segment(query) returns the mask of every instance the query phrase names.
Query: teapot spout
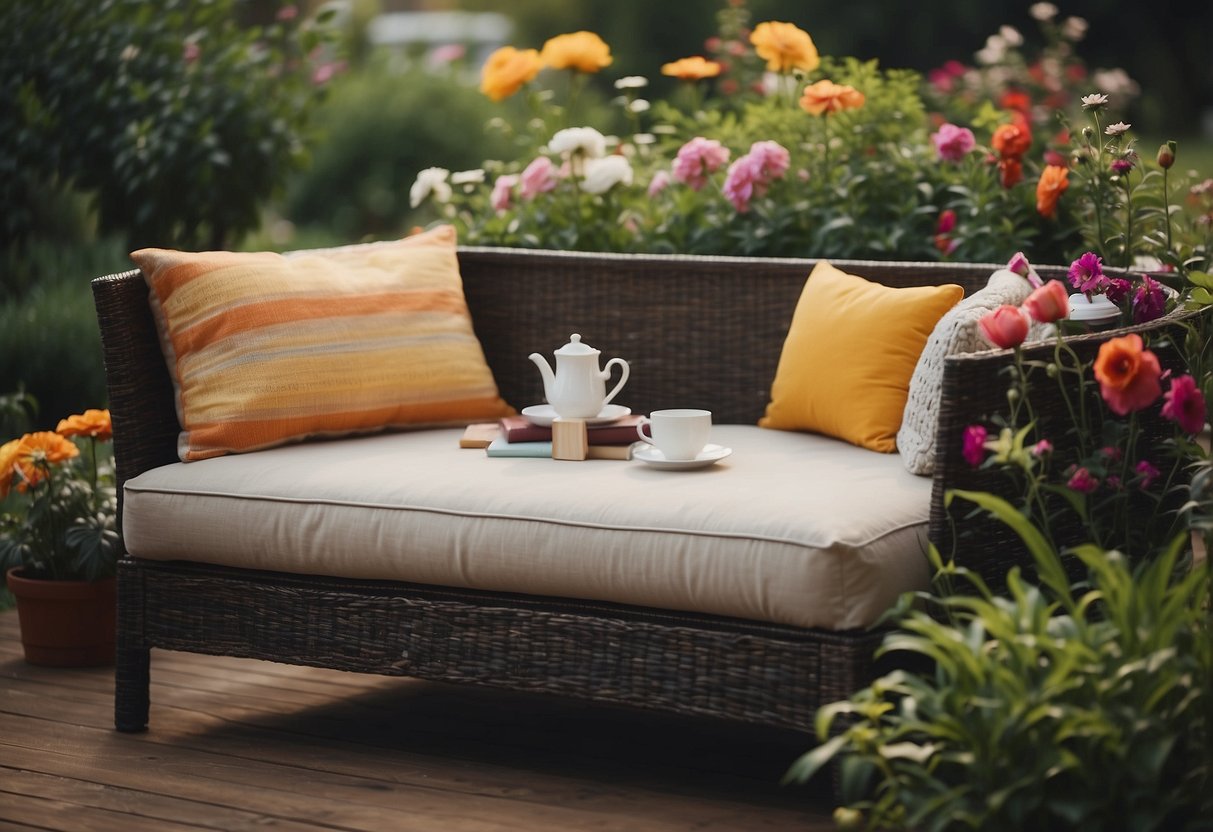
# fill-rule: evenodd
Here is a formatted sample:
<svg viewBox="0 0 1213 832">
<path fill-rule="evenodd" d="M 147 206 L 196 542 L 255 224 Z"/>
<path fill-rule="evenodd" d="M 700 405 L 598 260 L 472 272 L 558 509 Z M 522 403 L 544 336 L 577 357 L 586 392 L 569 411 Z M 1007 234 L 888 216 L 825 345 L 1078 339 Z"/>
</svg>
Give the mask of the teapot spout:
<svg viewBox="0 0 1213 832">
<path fill-rule="evenodd" d="M 541 374 L 544 387 L 545 397 L 550 403 L 554 395 L 554 372 L 542 354 L 536 352 L 529 355 L 529 359 L 537 366 Z"/>
</svg>

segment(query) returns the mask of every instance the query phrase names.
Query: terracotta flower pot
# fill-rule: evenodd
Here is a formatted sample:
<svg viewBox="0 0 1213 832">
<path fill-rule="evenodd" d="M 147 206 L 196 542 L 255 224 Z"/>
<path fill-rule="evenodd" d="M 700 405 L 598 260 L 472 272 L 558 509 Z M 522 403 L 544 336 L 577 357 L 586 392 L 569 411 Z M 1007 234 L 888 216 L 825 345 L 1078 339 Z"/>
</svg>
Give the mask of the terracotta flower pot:
<svg viewBox="0 0 1213 832">
<path fill-rule="evenodd" d="M 7 585 L 16 600 L 25 658 L 29 664 L 59 667 L 85 667 L 113 664 L 115 655 L 116 607 L 116 581 L 113 577 L 93 582 L 33 579 L 22 577 L 23 567 L 17 567 L 7 571 Z"/>
</svg>

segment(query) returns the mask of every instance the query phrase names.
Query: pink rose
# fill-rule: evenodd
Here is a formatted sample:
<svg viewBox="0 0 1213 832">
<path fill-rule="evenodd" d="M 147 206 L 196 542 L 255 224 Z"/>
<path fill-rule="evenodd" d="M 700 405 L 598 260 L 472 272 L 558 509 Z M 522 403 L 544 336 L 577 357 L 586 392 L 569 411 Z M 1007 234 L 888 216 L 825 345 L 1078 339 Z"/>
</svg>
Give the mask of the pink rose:
<svg viewBox="0 0 1213 832">
<path fill-rule="evenodd" d="M 669 185 L 671 181 L 671 177 L 670 173 L 664 170 L 660 170 L 654 174 L 647 190 L 648 197 L 654 197 L 666 189 Z"/>
<path fill-rule="evenodd" d="M 950 123 L 944 123 L 931 137 L 938 155 L 941 160 L 952 162 L 957 162 L 974 149 L 976 143 L 974 135 L 970 129 L 961 127 Z"/>
<path fill-rule="evenodd" d="M 1029 326 L 1028 319 L 1018 306 L 1003 305 L 979 318 L 979 326 L 984 336 L 993 346 L 1005 349 L 1019 346 L 1026 339 Z"/>
<path fill-rule="evenodd" d="M 748 155 L 754 159 L 760 174 L 765 182 L 783 177 L 790 165 L 790 155 L 787 149 L 773 141 L 760 141 L 752 144 Z"/>
<path fill-rule="evenodd" d="M 551 160 L 545 156 L 540 156 L 533 160 L 523 171 L 520 178 L 520 195 L 523 199 L 531 200 L 540 194 L 552 191 L 557 185 L 555 169 Z"/>
<path fill-rule="evenodd" d="M 732 163 L 728 170 L 722 192 L 740 214 L 748 211 L 750 201 L 754 195 L 756 187 L 761 187 L 761 176 L 756 164 L 750 156 L 746 155 L 741 157 Z"/>
<path fill-rule="evenodd" d="M 494 210 L 501 212 L 508 210 L 511 204 L 512 190 L 519 180 L 519 175 L 507 174 L 498 177 L 494 184 L 490 199 L 491 204 Z"/>
<path fill-rule="evenodd" d="M 1068 294 L 1064 284 L 1057 280 L 1052 280 L 1032 292 L 1024 302 L 1024 307 L 1033 320 L 1042 323 L 1051 323 L 1064 318 L 1069 314 L 1069 305 Z"/>
</svg>

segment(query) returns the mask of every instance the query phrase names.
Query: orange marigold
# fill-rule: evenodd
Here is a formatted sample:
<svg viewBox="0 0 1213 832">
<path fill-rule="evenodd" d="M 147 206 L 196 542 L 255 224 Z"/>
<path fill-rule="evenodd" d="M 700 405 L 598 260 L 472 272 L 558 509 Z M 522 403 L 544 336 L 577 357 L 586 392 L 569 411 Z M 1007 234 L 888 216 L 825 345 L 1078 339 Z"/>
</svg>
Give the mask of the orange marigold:
<svg viewBox="0 0 1213 832">
<path fill-rule="evenodd" d="M 776 72 L 787 72 L 794 69 L 810 72 L 820 66 L 820 58 L 814 43 L 808 33 L 791 23 L 770 21 L 758 24 L 751 34 L 750 40 L 759 56 L 767 61 L 767 69 Z"/>
<path fill-rule="evenodd" d="M 586 73 L 595 73 L 611 64 L 613 60 L 608 46 L 597 34 L 585 30 L 559 35 L 546 41 L 540 54 L 540 58 L 545 65 L 555 69 L 572 69 Z"/>
<path fill-rule="evenodd" d="M 689 81 L 699 80 L 718 76 L 722 70 L 722 66 L 719 62 L 707 60 L 699 56 L 693 56 L 664 64 L 661 68 L 661 74 Z"/>
<path fill-rule="evenodd" d="M 47 475 L 47 466 L 71 460 L 79 455 L 79 450 L 73 442 L 57 433 L 49 431 L 40 431 L 24 435 L 19 441 L 14 463 L 24 481 L 19 486 L 20 491 L 41 482 Z"/>
<path fill-rule="evenodd" d="M 1020 159 L 1030 147 L 1032 140 L 1031 133 L 1025 121 L 1018 120 L 1014 123 L 999 125 L 994 131 L 991 141 L 992 148 L 1004 159 Z"/>
<path fill-rule="evenodd" d="M 0 499 L 6 497 L 9 493 L 18 456 L 18 450 L 21 444 L 21 438 L 10 441 L 0 446 Z"/>
<path fill-rule="evenodd" d="M 1069 185 L 1067 168 L 1062 166 L 1049 165 L 1044 168 L 1037 184 L 1036 193 L 1036 205 L 1038 213 L 1046 219 L 1052 219 L 1056 214 L 1057 205 L 1061 196 L 1067 189 Z"/>
<path fill-rule="evenodd" d="M 802 109 L 812 115 L 818 115 L 863 107 L 866 100 L 864 94 L 849 85 L 839 85 L 827 80 L 822 80 L 806 87 L 799 102 Z"/>
<path fill-rule="evenodd" d="M 538 51 L 534 49 L 519 50 L 511 46 L 504 46 L 492 52 L 482 69 L 480 91 L 493 101 L 500 101 L 515 94 L 526 83 L 533 79 L 544 66 Z"/>
<path fill-rule="evenodd" d="M 60 421 L 55 432 L 64 437 L 83 436 L 91 437 L 104 441 L 112 439 L 112 428 L 109 410 L 89 409 L 82 414 L 73 415 Z"/>
</svg>

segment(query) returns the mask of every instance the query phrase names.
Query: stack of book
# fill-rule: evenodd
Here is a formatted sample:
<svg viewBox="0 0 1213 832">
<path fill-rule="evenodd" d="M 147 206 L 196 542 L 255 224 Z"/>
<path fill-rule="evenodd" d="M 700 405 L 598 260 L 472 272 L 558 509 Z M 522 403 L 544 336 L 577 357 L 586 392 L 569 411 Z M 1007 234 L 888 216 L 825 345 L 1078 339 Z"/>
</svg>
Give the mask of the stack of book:
<svg viewBox="0 0 1213 832">
<path fill-rule="evenodd" d="M 533 424 L 522 416 L 503 417 L 498 423 L 482 423 L 469 425 L 460 441 L 460 448 L 483 448 L 490 457 L 552 457 L 552 428 Z M 629 415 L 610 422 L 587 425 L 588 450 L 587 459 L 631 459 L 631 445 L 638 440 L 637 427 L 641 420 L 640 415 Z"/>
</svg>

